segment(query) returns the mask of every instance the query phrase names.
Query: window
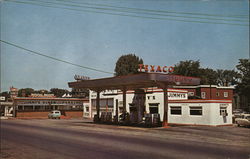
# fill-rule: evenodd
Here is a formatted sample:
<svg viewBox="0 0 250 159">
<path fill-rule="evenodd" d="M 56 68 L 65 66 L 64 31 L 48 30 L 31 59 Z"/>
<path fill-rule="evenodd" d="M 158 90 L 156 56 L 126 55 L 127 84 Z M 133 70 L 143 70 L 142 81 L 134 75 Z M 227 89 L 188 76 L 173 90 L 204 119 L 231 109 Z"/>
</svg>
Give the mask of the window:
<svg viewBox="0 0 250 159">
<path fill-rule="evenodd" d="M 22 110 L 23 108 L 23 106 L 18 106 L 17 108 L 18 110 Z"/>
<path fill-rule="evenodd" d="M 194 92 L 188 92 L 188 96 L 194 96 Z"/>
<path fill-rule="evenodd" d="M 159 103 L 151 103 L 150 102 L 149 107 L 150 114 L 156 114 L 154 113 L 158 114 L 158 109 Z"/>
<path fill-rule="evenodd" d="M 200 107 L 190 107 L 190 115 L 202 115 L 202 107 L 198 106 Z"/>
<path fill-rule="evenodd" d="M 86 107 L 86 112 L 89 112 L 89 106 Z"/>
<path fill-rule="evenodd" d="M 223 116 L 227 116 L 227 107 L 220 107 L 220 115 Z"/>
<path fill-rule="evenodd" d="M 219 92 L 216 92 L 216 95 L 217 97 L 221 95 L 220 94 Z"/>
<path fill-rule="evenodd" d="M 147 96 L 148 100 L 152 99 L 151 100 L 155 100 L 155 96 Z M 145 97 L 141 97 L 139 99 L 145 99 Z M 138 99 L 138 98 L 137 98 Z"/>
<path fill-rule="evenodd" d="M 123 111 L 123 107 L 119 107 L 119 113 L 122 113 Z"/>
<path fill-rule="evenodd" d="M 201 98 L 204 99 L 206 98 L 206 92 L 201 92 Z"/>
<path fill-rule="evenodd" d="M 24 110 L 33 110 L 33 106 L 24 106 Z"/>
<path fill-rule="evenodd" d="M 228 97 L 228 92 L 224 92 L 224 97 Z"/>
<path fill-rule="evenodd" d="M 182 106 L 171 106 L 170 109 L 170 113 L 173 115 L 181 115 L 182 114 L 181 107 Z"/>
</svg>

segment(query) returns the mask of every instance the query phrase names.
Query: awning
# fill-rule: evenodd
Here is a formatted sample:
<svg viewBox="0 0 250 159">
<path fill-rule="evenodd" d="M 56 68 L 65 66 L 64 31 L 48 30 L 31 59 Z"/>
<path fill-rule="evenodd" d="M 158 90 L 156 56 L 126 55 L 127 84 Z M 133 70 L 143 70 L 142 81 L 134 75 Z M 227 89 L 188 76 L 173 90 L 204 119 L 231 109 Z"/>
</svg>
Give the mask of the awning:
<svg viewBox="0 0 250 159">
<path fill-rule="evenodd" d="M 125 86 L 127 90 L 128 89 L 132 89 L 141 88 L 153 87 L 157 86 L 158 87 L 162 87 L 168 85 L 199 85 L 200 83 L 200 78 L 184 76 L 167 74 L 157 73 L 141 73 L 139 74 L 130 75 L 124 76 L 118 76 L 114 77 L 97 79 L 89 80 L 84 80 L 73 82 L 69 82 L 68 84 L 70 88 L 84 88 L 94 90 L 102 90 L 111 89 L 109 90 L 116 89 L 124 89 Z"/>
</svg>

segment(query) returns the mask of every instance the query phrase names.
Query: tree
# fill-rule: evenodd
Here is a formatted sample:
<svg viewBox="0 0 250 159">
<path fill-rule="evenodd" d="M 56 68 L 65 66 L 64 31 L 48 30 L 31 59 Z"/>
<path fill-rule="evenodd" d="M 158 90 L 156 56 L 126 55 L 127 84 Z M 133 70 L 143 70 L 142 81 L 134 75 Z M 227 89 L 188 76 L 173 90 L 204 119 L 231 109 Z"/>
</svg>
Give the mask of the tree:
<svg viewBox="0 0 250 159">
<path fill-rule="evenodd" d="M 123 55 L 117 60 L 115 70 L 115 76 L 120 76 L 125 75 L 134 74 L 138 73 L 138 66 L 139 64 L 143 64 L 143 60 L 134 54 L 126 54 L 128 55 Z"/>
<path fill-rule="evenodd" d="M 173 74 L 187 76 L 200 77 L 200 63 L 199 61 L 187 60 L 185 61 L 181 61 L 177 64 L 174 67 L 174 69 Z"/>
<path fill-rule="evenodd" d="M 239 79 L 241 75 L 237 72 L 233 70 L 224 70 L 220 69 L 215 71 L 215 70 L 208 68 L 201 68 L 200 66 L 200 62 L 198 61 L 188 60 L 186 61 L 181 61 L 176 65 L 175 65 L 173 74 L 188 76 L 198 77 L 201 78 L 201 84 L 210 85 L 217 85 L 226 86 L 233 85 L 237 84 Z"/>
<path fill-rule="evenodd" d="M 53 88 L 51 88 L 50 91 L 50 93 L 54 94 L 56 97 L 62 97 L 65 93 L 69 93 L 69 91 L 65 89 Z"/>
<path fill-rule="evenodd" d="M 243 95 L 247 97 L 249 102 L 250 102 L 250 63 L 249 59 L 239 59 L 239 63 L 236 67 L 240 72 L 241 76 L 240 81 L 242 81 L 238 84 L 237 89 L 238 93 L 241 95 Z"/>
<path fill-rule="evenodd" d="M 217 72 L 212 69 L 208 68 L 204 69 L 205 68 L 201 68 L 199 72 L 201 80 L 201 84 L 208 85 L 217 85 Z"/>
<path fill-rule="evenodd" d="M 43 94 L 48 94 L 50 92 L 47 90 L 43 89 L 41 90 L 35 90 L 34 93 Z"/>
<path fill-rule="evenodd" d="M 18 92 L 18 97 L 29 97 L 27 96 L 31 95 L 31 93 L 34 93 L 34 89 L 30 88 L 21 88 L 23 89 L 19 89 Z"/>
<path fill-rule="evenodd" d="M 241 76 L 239 73 L 234 70 L 225 70 L 219 69 L 216 71 L 217 77 L 217 84 L 222 86 L 226 86 L 233 85 L 237 84 Z"/>
</svg>

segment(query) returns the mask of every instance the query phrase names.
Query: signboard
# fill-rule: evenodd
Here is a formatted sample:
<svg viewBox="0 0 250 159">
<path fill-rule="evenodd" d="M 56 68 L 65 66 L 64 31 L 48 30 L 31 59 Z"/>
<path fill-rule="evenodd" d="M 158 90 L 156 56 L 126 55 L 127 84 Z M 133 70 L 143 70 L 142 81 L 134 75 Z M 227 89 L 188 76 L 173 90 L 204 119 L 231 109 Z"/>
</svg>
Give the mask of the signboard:
<svg viewBox="0 0 250 159">
<path fill-rule="evenodd" d="M 162 75 L 160 74 L 157 79 L 160 81 L 166 81 L 164 82 L 174 83 L 176 85 L 199 85 L 200 83 L 200 78 L 195 77 L 191 77 L 178 75 L 167 74 L 165 76 L 164 74 Z"/>
<path fill-rule="evenodd" d="M 188 98 L 188 97 L 187 93 L 172 92 L 168 92 L 168 99 L 171 100 L 187 100 Z"/>
<path fill-rule="evenodd" d="M 0 96 L 0 101 L 5 101 L 5 97 L 4 96 Z"/>
<path fill-rule="evenodd" d="M 90 77 L 78 75 L 75 75 L 74 78 L 76 80 L 90 80 Z"/>
<path fill-rule="evenodd" d="M 172 66 L 162 66 L 156 65 L 158 66 L 154 65 L 149 65 L 139 64 L 138 67 L 139 65 L 138 71 L 141 72 L 157 72 L 170 73 L 174 71 L 174 67 Z"/>
</svg>

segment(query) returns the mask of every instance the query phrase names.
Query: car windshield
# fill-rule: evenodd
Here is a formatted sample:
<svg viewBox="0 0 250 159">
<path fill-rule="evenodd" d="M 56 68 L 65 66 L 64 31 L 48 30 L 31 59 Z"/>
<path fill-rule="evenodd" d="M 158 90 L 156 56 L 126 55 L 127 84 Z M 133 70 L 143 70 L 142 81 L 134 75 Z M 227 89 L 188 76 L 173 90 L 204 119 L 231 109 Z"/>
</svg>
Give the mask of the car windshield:
<svg viewBox="0 0 250 159">
<path fill-rule="evenodd" d="M 56 112 L 54 113 L 59 114 L 59 112 Z"/>
</svg>

